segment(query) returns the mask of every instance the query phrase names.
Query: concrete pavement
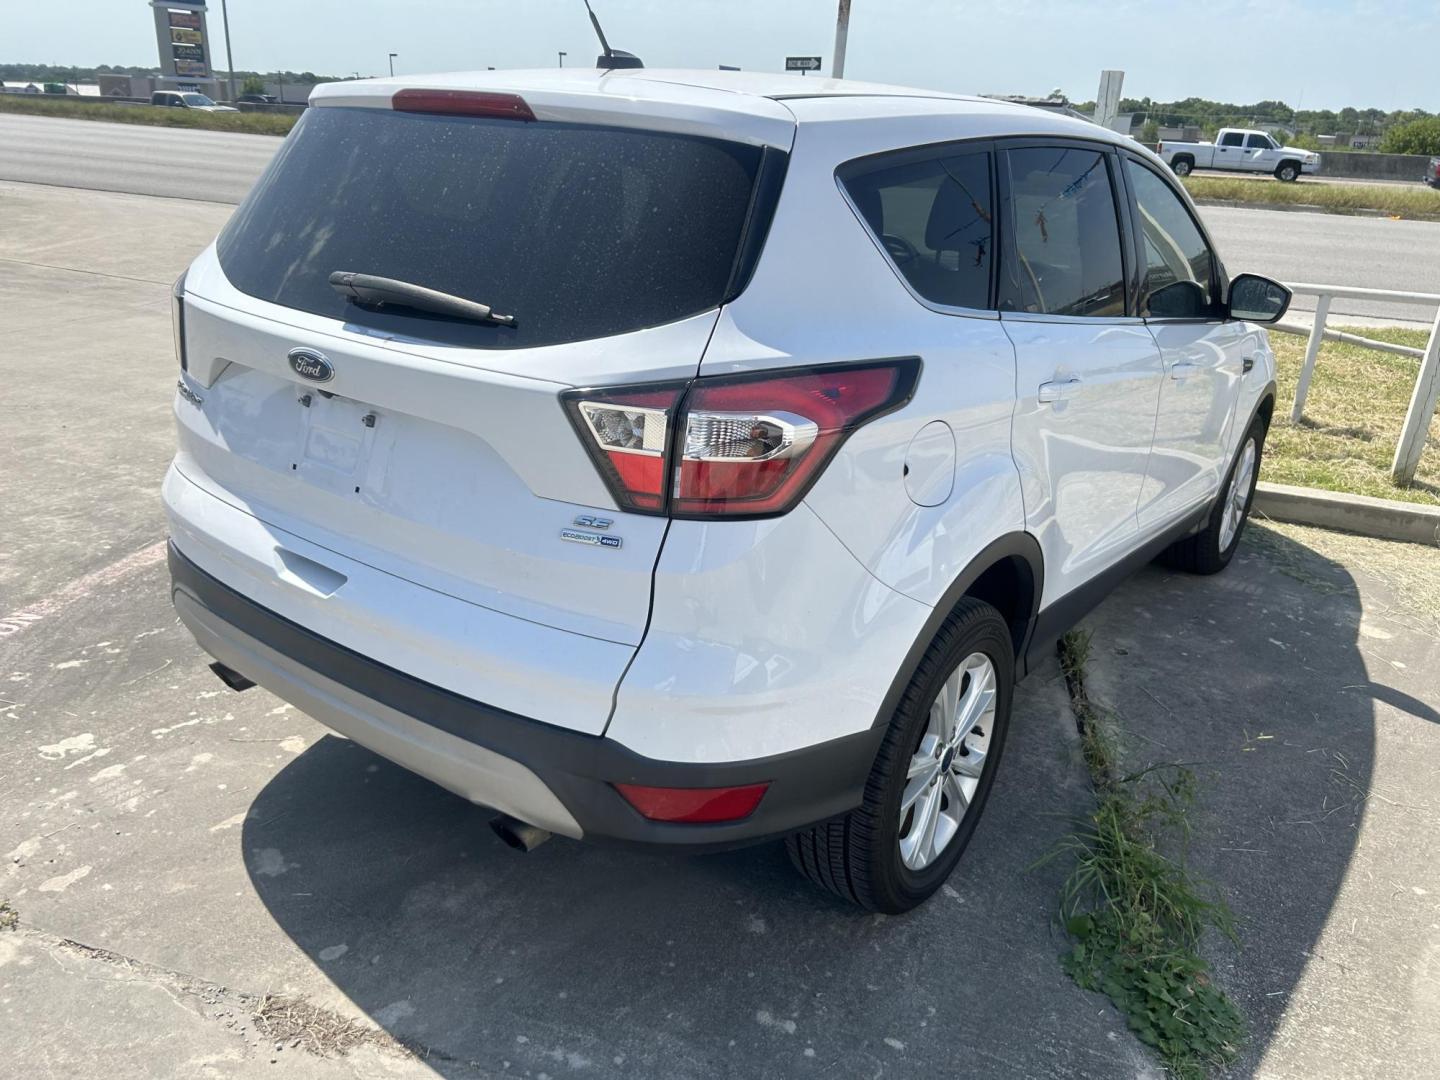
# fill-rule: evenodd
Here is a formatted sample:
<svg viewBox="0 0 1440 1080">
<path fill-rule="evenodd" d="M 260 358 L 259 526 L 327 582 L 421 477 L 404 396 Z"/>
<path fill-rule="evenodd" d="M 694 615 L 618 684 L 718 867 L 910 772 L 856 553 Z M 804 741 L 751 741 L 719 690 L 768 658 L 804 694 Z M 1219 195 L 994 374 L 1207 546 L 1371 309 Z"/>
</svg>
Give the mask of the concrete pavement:
<svg viewBox="0 0 1440 1080">
<path fill-rule="evenodd" d="M 959 872 L 929 906 L 898 920 L 853 913 L 805 885 L 775 845 L 707 858 L 669 858 L 555 841 L 522 858 L 485 828 L 487 814 L 336 737 L 259 689 L 236 695 L 216 681 L 168 606 L 158 485 L 171 449 L 169 283 L 224 219 L 226 207 L 0 183 L 0 297 L 8 332 L 0 341 L 0 504 L 8 509 L 0 553 L 0 714 L 9 737 L 0 752 L 0 893 L 19 911 L 20 931 L 0 931 L 0 1019 L 12 1068 L 24 1076 L 366 1076 L 1159 1076 L 1105 998 L 1078 991 L 1060 971 L 1054 915 L 1060 867 L 1031 868 L 1090 802 L 1062 682 L 1047 672 L 1024 683 L 994 799 Z M 1440 884 L 1425 854 L 1440 833 L 1428 770 L 1440 756 L 1435 646 L 1440 568 L 1390 544 L 1380 556 L 1318 550 L 1321 540 L 1255 532 L 1228 573 L 1205 580 L 1146 570 L 1096 613 L 1095 680 L 1148 752 L 1210 763 L 1195 851 L 1244 919 L 1245 952 L 1213 951 L 1221 974 L 1256 1022 L 1237 1075 L 1337 1077 L 1364 1073 L 1419 1077 L 1434 1029 Z"/>
</svg>

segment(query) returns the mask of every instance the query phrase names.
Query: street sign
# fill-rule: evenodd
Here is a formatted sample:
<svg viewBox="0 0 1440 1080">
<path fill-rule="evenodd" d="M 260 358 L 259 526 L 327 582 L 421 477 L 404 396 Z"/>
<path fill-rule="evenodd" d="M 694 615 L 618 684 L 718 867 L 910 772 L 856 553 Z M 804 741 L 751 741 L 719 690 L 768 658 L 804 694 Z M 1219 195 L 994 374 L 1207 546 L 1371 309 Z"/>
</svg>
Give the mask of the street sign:
<svg viewBox="0 0 1440 1080">
<path fill-rule="evenodd" d="M 822 58 L 818 56 L 803 56 L 799 57 L 786 57 L 785 71 L 798 71 L 803 72 L 820 70 Z"/>
</svg>

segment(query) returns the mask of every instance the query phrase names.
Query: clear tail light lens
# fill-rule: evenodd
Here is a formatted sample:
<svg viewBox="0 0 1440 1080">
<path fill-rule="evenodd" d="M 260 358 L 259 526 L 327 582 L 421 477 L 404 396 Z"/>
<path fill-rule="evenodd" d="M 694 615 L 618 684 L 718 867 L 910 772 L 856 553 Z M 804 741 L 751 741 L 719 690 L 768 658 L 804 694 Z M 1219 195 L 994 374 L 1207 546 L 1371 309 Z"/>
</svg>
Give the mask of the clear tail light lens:
<svg viewBox="0 0 1440 1080">
<path fill-rule="evenodd" d="M 562 396 L 583 441 L 621 509 L 691 518 L 775 516 L 787 512 L 800 500 L 850 433 L 863 424 L 905 404 L 913 394 L 921 365 L 917 357 L 703 379 L 684 384 L 570 392 Z"/>
</svg>

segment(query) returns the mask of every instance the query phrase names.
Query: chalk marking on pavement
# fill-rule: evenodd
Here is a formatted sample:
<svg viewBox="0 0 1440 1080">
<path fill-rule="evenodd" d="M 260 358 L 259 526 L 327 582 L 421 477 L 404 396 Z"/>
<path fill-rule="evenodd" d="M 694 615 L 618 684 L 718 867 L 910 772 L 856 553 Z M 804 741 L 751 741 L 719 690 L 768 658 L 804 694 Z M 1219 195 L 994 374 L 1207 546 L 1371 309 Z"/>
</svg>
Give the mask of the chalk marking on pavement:
<svg viewBox="0 0 1440 1080">
<path fill-rule="evenodd" d="M 88 597 L 98 590 L 114 584 L 133 573 L 149 567 L 165 558 L 167 541 L 159 540 L 105 567 L 76 579 L 50 595 L 23 609 L 0 618 L 0 639 L 12 638 L 39 622 L 59 614 L 72 604 Z"/>
</svg>

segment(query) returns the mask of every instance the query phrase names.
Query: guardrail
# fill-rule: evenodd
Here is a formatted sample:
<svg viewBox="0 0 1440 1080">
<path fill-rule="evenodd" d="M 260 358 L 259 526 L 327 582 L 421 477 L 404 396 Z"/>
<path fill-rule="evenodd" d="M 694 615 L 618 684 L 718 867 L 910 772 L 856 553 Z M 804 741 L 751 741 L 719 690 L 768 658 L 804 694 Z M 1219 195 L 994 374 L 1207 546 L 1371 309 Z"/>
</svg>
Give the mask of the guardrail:
<svg viewBox="0 0 1440 1080">
<path fill-rule="evenodd" d="M 1398 291 L 1301 283 L 1287 285 L 1293 293 L 1316 296 L 1316 308 L 1303 364 L 1297 383 L 1291 414 L 1291 423 L 1300 423 L 1321 344 L 1325 340 L 1333 340 L 1391 353 L 1420 358 L 1421 364 L 1392 465 L 1392 479 L 1401 486 L 1407 486 L 1413 481 L 1440 395 L 1440 294 Z M 1438 308 L 1425 349 L 1418 349 L 1328 329 L 1326 325 L 1331 302 L 1335 298 L 1374 300 Z M 1307 333 L 1303 327 L 1277 323 L 1275 329 L 1302 336 Z"/>
</svg>

